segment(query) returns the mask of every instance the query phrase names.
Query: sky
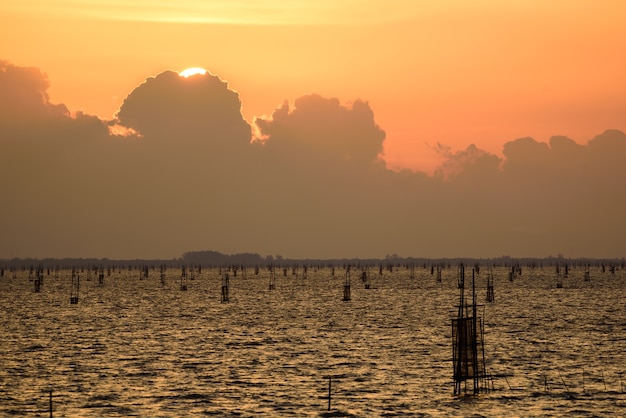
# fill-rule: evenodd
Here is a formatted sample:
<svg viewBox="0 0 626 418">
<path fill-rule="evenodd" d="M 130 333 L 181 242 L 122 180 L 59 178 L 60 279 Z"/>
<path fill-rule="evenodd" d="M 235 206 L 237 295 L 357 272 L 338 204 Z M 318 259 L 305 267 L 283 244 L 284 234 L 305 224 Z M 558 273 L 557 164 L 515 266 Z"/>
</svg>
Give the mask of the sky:
<svg viewBox="0 0 626 418">
<path fill-rule="evenodd" d="M 153 1 L 25 0 L 0 4 L 0 152 L 2 181 L 0 257 L 56 257 L 171 258 L 191 250 L 248 251 L 292 257 L 383 257 L 388 254 L 423 257 L 569 256 L 622 257 L 626 251 L 624 144 L 626 125 L 626 3 L 619 1 L 331 1 Z M 192 66 L 209 72 L 185 78 L 178 73 Z"/>
</svg>

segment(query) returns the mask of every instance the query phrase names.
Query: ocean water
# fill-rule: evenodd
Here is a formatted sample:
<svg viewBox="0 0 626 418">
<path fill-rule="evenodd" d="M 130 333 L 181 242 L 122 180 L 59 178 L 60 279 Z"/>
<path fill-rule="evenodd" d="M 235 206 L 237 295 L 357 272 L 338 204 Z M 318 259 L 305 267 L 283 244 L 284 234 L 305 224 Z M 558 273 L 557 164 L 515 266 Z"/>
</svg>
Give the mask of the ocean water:
<svg viewBox="0 0 626 418">
<path fill-rule="evenodd" d="M 345 271 L 338 268 L 334 277 L 329 268 L 309 268 L 307 275 L 277 272 L 275 290 L 269 290 L 269 273 L 262 269 L 257 276 L 248 268 L 246 277 L 230 275 L 230 303 L 220 302 L 221 278 L 218 269 L 205 269 L 187 282 L 188 291 L 180 291 L 180 270 L 168 269 L 164 284 L 154 269 L 146 279 L 137 271 L 115 270 L 100 283 L 83 271 L 78 304 L 70 304 L 71 271 L 45 274 L 41 291 L 37 294 L 27 271 L 7 272 L 0 282 L 0 416 L 47 417 L 51 389 L 54 417 L 173 417 L 219 415 L 244 416 L 624 416 L 626 412 L 626 275 L 622 269 L 612 274 L 592 267 L 590 281 L 583 281 L 583 268 L 573 268 L 557 290 L 554 267 L 523 268 L 522 275 L 509 282 L 507 268 L 495 269 L 495 303 L 485 303 L 486 275 L 476 277 L 476 293 L 485 326 L 485 354 L 488 371 L 493 374 L 493 392 L 466 397 L 453 396 L 451 325 L 458 304 L 457 267 L 446 268 L 439 284 L 428 268 L 417 268 L 412 278 L 410 269 L 399 267 L 392 272 L 370 269 L 371 288 L 366 290 L 357 269 L 351 276 L 351 302 L 342 301 Z M 328 376 L 331 376 L 331 408 L 328 412 Z"/>
</svg>

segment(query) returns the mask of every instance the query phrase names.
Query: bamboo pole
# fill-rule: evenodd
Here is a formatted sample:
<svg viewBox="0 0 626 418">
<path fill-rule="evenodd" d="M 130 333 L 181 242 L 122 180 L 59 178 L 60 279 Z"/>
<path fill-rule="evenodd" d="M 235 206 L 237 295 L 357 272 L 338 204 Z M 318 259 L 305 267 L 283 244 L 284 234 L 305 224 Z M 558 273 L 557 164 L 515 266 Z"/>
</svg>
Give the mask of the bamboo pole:
<svg viewBox="0 0 626 418">
<path fill-rule="evenodd" d="M 332 378 L 333 377 L 329 376 L 328 389 L 328 411 L 332 410 L 331 409 L 331 384 Z"/>
<path fill-rule="evenodd" d="M 583 367 L 582 372 L 582 382 L 583 392 L 585 392 L 585 371 Z"/>
<path fill-rule="evenodd" d="M 558 373 L 563 384 L 565 388 L 568 393 L 570 392 L 566 384 L 565 383 L 563 378 L 560 372 L 560 370 L 557 370 Z"/>
</svg>

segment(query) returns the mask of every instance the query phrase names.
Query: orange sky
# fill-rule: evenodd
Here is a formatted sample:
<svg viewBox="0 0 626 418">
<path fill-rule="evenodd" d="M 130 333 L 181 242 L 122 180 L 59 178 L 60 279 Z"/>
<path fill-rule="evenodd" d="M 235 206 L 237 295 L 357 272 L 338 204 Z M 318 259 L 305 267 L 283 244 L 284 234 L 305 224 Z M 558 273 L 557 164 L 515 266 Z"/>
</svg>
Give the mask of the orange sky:
<svg viewBox="0 0 626 418">
<path fill-rule="evenodd" d="M 565 135 L 582 144 L 606 129 L 626 129 L 626 3 L 622 1 L 419 1 L 391 0 L 368 2 L 349 0 L 317 1 L 152 1 L 24 0 L 0 4 L 0 58 L 20 66 L 36 66 L 49 75 L 51 101 L 104 118 L 111 118 L 127 95 L 146 78 L 168 69 L 179 71 L 192 66 L 203 67 L 224 79 L 240 94 L 246 119 L 270 113 L 285 100 L 292 101 L 305 94 L 315 93 L 347 103 L 359 99 L 368 101 L 381 128 L 386 131 L 385 152 L 388 165 L 431 171 L 439 161 L 430 149 L 439 142 L 458 151 L 472 144 L 500 155 L 504 143 L 526 135 L 545 142 L 553 135 Z"/>
</svg>

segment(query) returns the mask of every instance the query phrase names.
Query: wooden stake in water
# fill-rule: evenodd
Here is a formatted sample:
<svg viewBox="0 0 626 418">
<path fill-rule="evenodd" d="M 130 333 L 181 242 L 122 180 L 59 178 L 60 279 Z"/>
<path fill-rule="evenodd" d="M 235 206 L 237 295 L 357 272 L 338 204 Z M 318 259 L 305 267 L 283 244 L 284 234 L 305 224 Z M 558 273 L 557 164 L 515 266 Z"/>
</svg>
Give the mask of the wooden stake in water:
<svg viewBox="0 0 626 418">
<path fill-rule="evenodd" d="M 51 389 L 49 392 L 49 414 L 50 418 L 53 418 L 53 408 L 52 393 L 53 393 Z"/>
<path fill-rule="evenodd" d="M 562 382 L 564 387 L 565 387 L 566 391 L 567 392 L 569 393 L 570 392 L 566 384 L 565 383 L 563 378 L 559 370 L 557 370 L 557 371 Z"/>
<path fill-rule="evenodd" d="M 582 382 L 583 392 L 585 392 L 585 372 L 583 367 L 582 372 Z"/>
<path fill-rule="evenodd" d="M 508 379 L 506 375 L 503 375 L 507 384 L 507 385 L 509 388 L 509 390 L 513 390 L 512 389 L 509 383 Z"/>
<path fill-rule="evenodd" d="M 328 386 L 328 411 L 332 410 L 331 409 L 331 385 L 332 377 L 330 376 L 327 378 L 329 379 Z"/>
</svg>

